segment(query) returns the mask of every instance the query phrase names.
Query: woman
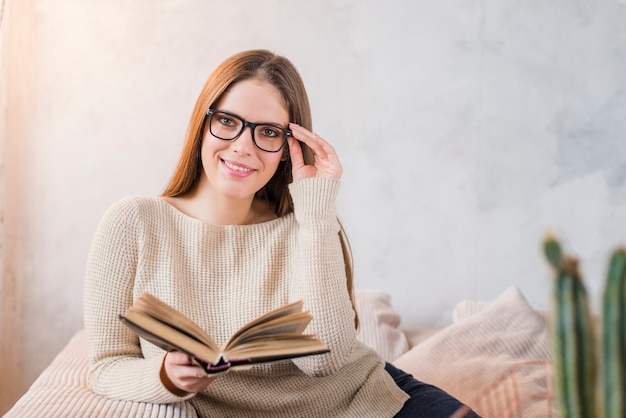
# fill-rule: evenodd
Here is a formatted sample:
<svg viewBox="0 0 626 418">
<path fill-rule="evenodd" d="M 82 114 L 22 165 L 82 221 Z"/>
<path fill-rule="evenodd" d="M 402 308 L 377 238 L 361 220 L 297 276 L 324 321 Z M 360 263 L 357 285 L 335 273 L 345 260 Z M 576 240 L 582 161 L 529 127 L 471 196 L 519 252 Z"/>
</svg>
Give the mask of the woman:
<svg viewBox="0 0 626 418">
<path fill-rule="evenodd" d="M 288 60 L 263 49 L 238 53 L 221 64 L 207 80 L 193 111 L 184 148 L 174 174 L 161 197 L 130 197 L 115 204 L 107 211 L 94 238 L 87 268 L 85 294 L 85 321 L 90 347 L 90 385 L 94 391 L 108 397 L 155 403 L 169 403 L 190 399 L 200 416 L 338 417 L 393 416 L 401 410 L 407 416 L 439 416 L 448 416 L 462 404 L 435 388 L 424 385 L 386 364 L 372 350 L 357 342 L 352 287 L 351 259 L 334 209 L 342 168 L 333 147 L 313 132 L 307 95 L 297 71 Z M 221 344 L 243 323 L 285 303 L 302 299 L 313 318 L 306 332 L 315 334 L 330 348 L 330 353 L 255 366 L 251 369 L 208 376 L 182 352 L 167 353 L 138 338 L 117 319 L 143 291 L 148 291 L 191 317 Z M 427 397 L 422 401 L 409 397 L 393 378 Z"/>
</svg>

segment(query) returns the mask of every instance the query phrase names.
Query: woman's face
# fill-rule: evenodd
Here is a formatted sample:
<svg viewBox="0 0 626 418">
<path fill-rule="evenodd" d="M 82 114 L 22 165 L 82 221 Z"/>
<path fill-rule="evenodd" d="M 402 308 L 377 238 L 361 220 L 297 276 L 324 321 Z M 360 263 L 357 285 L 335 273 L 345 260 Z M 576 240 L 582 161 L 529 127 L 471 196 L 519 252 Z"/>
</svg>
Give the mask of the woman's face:
<svg viewBox="0 0 626 418">
<path fill-rule="evenodd" d="M 221 140 L 210 133 L 208 120 L 202 145 L 202 162 L 207 182 L 200 182 L 206 184 L 212 194 L 233 199 L 252 199 L 257 191 L 267 184 L 276 171 L 286 148 L 274 153 L 261 150 L 253 143 L 251 127 L 246 127 L 238 138 L 231 140 Z M 213 107 L 213 109 L 227 112 L 253 123 L 266 123 L 288 129 L 289 116 L 284 99 L 276 88 L 268 82 L 256 79 L 248 79 L 234 84 Z"/>
</svg>

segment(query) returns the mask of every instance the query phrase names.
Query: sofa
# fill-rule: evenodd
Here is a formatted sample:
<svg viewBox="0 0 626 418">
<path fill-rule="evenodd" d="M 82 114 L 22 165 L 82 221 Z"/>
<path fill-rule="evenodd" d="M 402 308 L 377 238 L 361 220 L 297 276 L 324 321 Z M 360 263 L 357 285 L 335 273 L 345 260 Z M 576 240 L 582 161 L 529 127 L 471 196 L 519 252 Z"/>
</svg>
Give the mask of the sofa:
<svg viewBox="0 0 626 418">
<path fill-rule="evenodd" d="M 550 370 L 549 324 L 545 313 L 537 311 L 530 306 L 519 289 L 510 287 L 492 301 L 464 300 L 455 305 L 452 314 L 452 323 L 439 329 L 410 330 L 402 328 L 401 318 L 392 305 L 390 296 L 383 291 L 372 289 L 357 289 L 355 293 L 356 308 L 360 318 L 359 339 L 377 351 L 385 360 L 410 373 L 421 380 L 442 388 L 471 407 L 484 417 L 554 417 Z M 5 416 L 6 418 L 45 417 L 120 417 L 187 418 L 198 417 L 189 402 L 161 405 L 108 399 L 92 393 L 87 386 L 88 357 L 85 331 L 80 329 Z"/>
</svg>

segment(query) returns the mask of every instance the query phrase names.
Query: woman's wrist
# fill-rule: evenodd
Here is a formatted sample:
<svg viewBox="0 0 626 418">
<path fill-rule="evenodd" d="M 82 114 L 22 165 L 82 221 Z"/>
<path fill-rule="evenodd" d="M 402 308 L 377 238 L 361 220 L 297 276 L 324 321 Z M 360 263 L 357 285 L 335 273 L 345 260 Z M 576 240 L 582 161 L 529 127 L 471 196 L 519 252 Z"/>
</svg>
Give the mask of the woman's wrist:
<svg viewBox="0 0 626 418">
<path fill-rule="evenodd" d="M 327 178 L 309 178 L 296 181 L 290 184 L 289 187 L 294 205 L 294 211 L 296 218 L 301 223 L 311 219 L 317 224 L 321 221 L 335 222 L 337 217 L 336 212 L 336 201 L 340 185 L 340 181 Z"/>
</svg>

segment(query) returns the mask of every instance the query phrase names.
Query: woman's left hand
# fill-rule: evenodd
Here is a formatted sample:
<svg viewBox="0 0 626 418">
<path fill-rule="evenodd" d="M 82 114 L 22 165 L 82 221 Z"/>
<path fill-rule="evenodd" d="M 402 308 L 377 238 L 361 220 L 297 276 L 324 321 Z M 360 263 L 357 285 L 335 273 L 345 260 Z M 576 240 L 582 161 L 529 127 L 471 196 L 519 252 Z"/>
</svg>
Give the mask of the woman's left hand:
<svg viewBox="0 0 626 418">
<path fill-rule="evenodd" d="M 297 124 L 290 123 L 290 128 L 293 134 L 289 139 L 289 149 L 292 165 L 293 180 L 315 177 L 324 177 L 339 180 L 343 171 L 340 161 L 333 147 L 326 141 L 318 135 L 311 132 Z M 304 163 L 302 149 L 298 141 L 300 141 L 307 145 L 312 151 L 314 159 L 313 164 L 308 165 Z"/>
</svg>

